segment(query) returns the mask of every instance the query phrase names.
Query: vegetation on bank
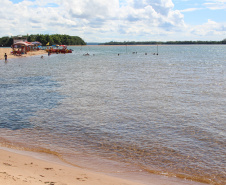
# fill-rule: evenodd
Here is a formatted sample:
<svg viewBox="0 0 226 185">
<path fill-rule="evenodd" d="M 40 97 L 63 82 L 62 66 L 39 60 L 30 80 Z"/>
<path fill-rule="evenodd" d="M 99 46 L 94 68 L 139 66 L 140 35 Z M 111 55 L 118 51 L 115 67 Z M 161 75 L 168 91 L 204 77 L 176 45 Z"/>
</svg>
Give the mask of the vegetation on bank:
<svg viewBox="0 0 226 185">
<path fill-rule="evenodd" d="M 156 44 L 162 45 L 160 44 L 169 45 L 178 45 L 176 44 L 180 45 L 187 44 L 185 45 L 190 44 L 226 44 L 226 39 L 225 39 L 221 41 L 168 41 L 164 42 L 160 41 L 139 41 L 141 42 L 131 41 L 117 42 L 113 41 L 100 44 L 101 45 L 158 45 Z"/>
<path fill-rule="evenodd" d="M 50 35 L 46 34 L 47 35 L 40 34 L 36 34 L 38 35 L 32 35 L 24 36 L 22 37 L 27 37 L 27 41 L 30 42 L 38 41 L 41 42 L 43 46 L 44 46 L 49 43 L 49 45 L 57 44 L 64 45 L 86 45 L 86 44 L 83 39 L 77 36 L 73 36 L 57 34 Z M 0 39 L 0 46 L 6 47 L 10 47 L 13 43 L 13 37 L 3 37 L 1 38 Z"/>
</svg>

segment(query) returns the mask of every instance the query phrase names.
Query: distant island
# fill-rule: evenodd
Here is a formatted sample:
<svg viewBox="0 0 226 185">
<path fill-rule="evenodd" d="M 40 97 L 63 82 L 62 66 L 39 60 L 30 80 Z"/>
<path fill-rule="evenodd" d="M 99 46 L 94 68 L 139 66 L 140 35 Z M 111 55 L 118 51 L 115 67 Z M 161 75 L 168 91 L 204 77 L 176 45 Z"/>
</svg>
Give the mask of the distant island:
<svg viewBox="0 0 226 185">
<path fill-rule="evenodd" d="M 221 41 L 168 41 L 164 42 L 160 41 L 130 41 L 118 42 L 114 41 L 98 44 L 101 45 L 183 45 L 187 44 L 185 45 L 200 44 L 226 44 L 226 39 L 225 39 Z"/>
<path fill-rule="evenodd" d="M 47 45 L 51 45 L 50 46 L 55 44 L 64 45 L 86 45 L 86 44 L 83 39 L 78 36 L 73 36 L 57 34 L 50 35 L 46 34 L 46 35 L 41 34 L 38 34 L 34 35 L 30 35 L 20 36 L 22 37 L 26 37 L 27 41 L 30 42 L 38 41 L 38 42 L 42 43 L 43 46 Z M 0 46 L 3 47 L 11 47 L 11 46 L 13 43 L 13 36 L 11 37 L 6 37 L 8 36 L 0 38 Z"/>
</svg>

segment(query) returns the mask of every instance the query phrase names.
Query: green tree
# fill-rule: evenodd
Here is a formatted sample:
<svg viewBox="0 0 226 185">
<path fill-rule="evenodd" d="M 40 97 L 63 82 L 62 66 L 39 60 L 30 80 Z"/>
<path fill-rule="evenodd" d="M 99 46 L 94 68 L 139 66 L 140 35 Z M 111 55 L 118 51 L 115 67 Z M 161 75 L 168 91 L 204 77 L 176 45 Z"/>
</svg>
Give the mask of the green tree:
<svg viewBox="0 0 226 185">
<path fill-rule="evenodd" d="M 37 34 L 36 41 L 40 41 L 39 42 L 43 44 L 41 45 L 46 45 L 47 43 L 46 36 L 45 36 L 41 34 L 39 34 L 38 36 Z"/>
<path fill-rule="evenodd" d="M 58 34 L 50 35 L 46 34 L 46 35 L 41 34 L 38 34 L 34 35 L 29 35 L 27 38 L 28 41 L 31 42 L 37 41 L 41 42 L 44 47 L 49 41 L 49 45 L 57 44 L 70 45 L 86 45 L 86 44 L 83 39 L 77 36 L 62 35 Z M 7 37 L 3 37 L 1 38 L 0 39 L 0 46 L 10 47 L 13 43 L 13 38 Z"/>
<path fill-rule="evenodd" d="M 27 39 L 28 42 L 32 42 L 36 41 L 36 36 L 34 35 L 29 35 Z"/>
<path fill-rule="evenodd" d="M 13 44 L 13 39 L 10 37 L 3 37 L 1 38 L 0 39 L 0 46 L 9 47 Z"/>
<path fill-rule="evenodd" d="M 226 37 L 223 41 L 222 39 L 222 44 L 226 44 Z"/>
<path fill-rule="evenodd" d="M 49 43 L 49 45 L 52 45 L 54 42 L 51 36 L 49 35 L 45 35 L 47 43 Z"/>
<path fill-rule="evenodd" d="M 55 35 L 51 35 L 51 36 L 53 40 L 54 44 L 62 44 L 61 41 L 61 36 L 60 38 L 59 34 L 53 34 Z"/>
</svg>

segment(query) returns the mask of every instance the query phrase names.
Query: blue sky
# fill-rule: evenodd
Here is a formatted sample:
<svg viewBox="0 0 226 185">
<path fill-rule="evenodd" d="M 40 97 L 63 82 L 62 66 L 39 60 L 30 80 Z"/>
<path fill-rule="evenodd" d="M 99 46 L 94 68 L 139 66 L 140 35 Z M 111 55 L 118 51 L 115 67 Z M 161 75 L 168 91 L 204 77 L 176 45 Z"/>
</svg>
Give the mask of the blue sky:
<svg viewBox="0 0 226 185">
<path fill-rule="evenodd" d="M 211 9 L 211 5 L 206 4 L 209 2 L 210 3 L 216 2 L 218 1 L 214 1 L 194 0 L 175 0 L 174 3 L 174 9 L 177 10 L 182 10 L 184 17 L 185 22 L 189 24 L 194 25 L 205 23 L 208 19 L 210 19 L 217 22 L 224 22 L 226 19 L 226 1 L 222 1 L 222 3 L 217 2 L 219 3 L 218 4 L 216 4 L 220 6 L 224 4 L 225 8 L 223 9 L 219 9 L 221 7 L 217 7 L 219 8 L 217 9 Z M 194 9 L 193 11 L 191 10 L 189 12 L 189 9 Z M 184 13 L 183 11 L 184 9 Z M 187 13 L 186 11 L 187 9 Z"/>
<path fill-rule="evenodd" d="M 57 33 L 61 34 L 76 35 L 81 37 L 87 42 L 127 41 L 145 41 L 149 40 L 153 41 L 186 40 L 222 40 L 226 38 L 226 0 L 110 0 L 44 0 L 0 0 L 1 6 L 0 17 L 1 23 L 0 28 L 0 37 L 5 36 L 28 34 L 53 34 Z"/>
</svg>

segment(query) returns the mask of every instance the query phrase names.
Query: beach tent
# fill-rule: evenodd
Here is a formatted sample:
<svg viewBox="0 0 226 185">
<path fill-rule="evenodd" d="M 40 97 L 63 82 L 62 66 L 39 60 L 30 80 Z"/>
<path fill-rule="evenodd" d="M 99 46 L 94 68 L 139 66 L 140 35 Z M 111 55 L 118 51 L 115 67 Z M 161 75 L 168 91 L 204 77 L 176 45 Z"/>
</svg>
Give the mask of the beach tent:
<svg viewBox="0 0 226 185">
<path fill-rule="evenodd" d="M 27 51 L 31 51 L 34 50 L 34 44 L 33 44 L 30 42 L 25 42 L 28 44 L 27 49 Z"/>
<path fill-rule="evenodd" d="M 29 46 L 29 44 L 25 42 L 18 42 L 12 45 L 13 46 Z"/>
<path fill-rule="evenodd" d="M 31 43 L 23 42 L 16 42 L 18 43 L 14 43 L 12 46 L 13 52 L 13 54 L 17 53 L 18 54 L 24 54 L 30 49 L 28 47 L 33 45 Z M 15 51 L 15 48 L 19 48 L 18 51 Z"/>
</svg>

